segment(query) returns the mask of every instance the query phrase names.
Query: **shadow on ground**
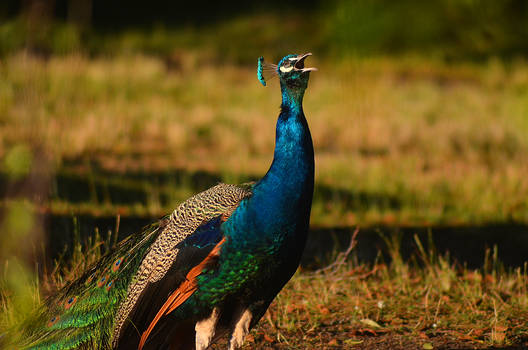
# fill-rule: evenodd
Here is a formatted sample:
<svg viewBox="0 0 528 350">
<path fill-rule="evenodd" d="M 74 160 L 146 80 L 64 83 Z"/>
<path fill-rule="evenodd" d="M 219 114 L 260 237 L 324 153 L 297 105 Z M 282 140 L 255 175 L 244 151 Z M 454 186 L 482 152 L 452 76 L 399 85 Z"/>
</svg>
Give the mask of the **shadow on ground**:
<svg viewBox="0 0 528 350">
<path fill-rule="evenodd" d="M 45 193 L 47 198 L 54 199 L 73 204 L 90 203 L 95 206 L 99 204 L 108 203 L 115 205 L 129 205 L 137 203 L 146 203 L 152 199 L 154 189 L 156 198 L 160 206 L 174 206 L 174 190 L 183 188 L 194 194 L 220 182 L 237 183 L 256 181 L 260 177 L 247 175 L 221 174 L 204 171 L 191 171 L 179 168 L 161 171 L 141 170 L 114 171 L 103 167 L 96 161 L 86 161 L 81 158 L 64 161 L 63 166 L 50 178 L 49 193 Z M 376 208 L 380 210 L 401 208 L 401 201 L 395 196 L 390 196 L 386 194 L 351 190 L 333 187 L 323 184 L 316 184 L 314 194 L 314 201 L 331 202 L 349 210 L 365 210 L 365 208 Z M 0 172 L 0 198 L 10 197 L 14 194 L 25 193 L 31 197 L 35 193 L 29 193 L 23 189 L 28 186 L 27 179 L 11 180 L 5 174 Z"/>
<path fill-rule="evenodd" d="M 86 161 L 84 157 L 66 161 L 50 180 L 48 191 L 43 197 L 73 204 L 88 203 L 96 208 L 102 204 L 125 205 L 144 204 L 151 200 L 153 187 L 157 189 L 156 199 L 161 207 L 175 208 L 179 201 L 172 193 L 182 188 L 191 193 L 199 192 L 221 181 L 232 182 L 254 181 L 254 177 L 225 175 L 201 171 L 188 171 L 184 169 L 171 169 L 164 171 L 131 171 L 121 172 L 104 168 L 96 161 Z M 373 262 L 381 251 L 387 260 L 387 247 L 382 237 L 400 237 L 403 257 L 408 258 L 416 249 L 414 234 L 427 247 L 429 232 L 435 248 L 440 253 L 450 252 L 451 256 L 458 262 L 472 268 L 483 266 L 485 250 L 497 245 L 499 259 L 507 266 L 522 266 L 528 259 L 526 251 L 528 244 L 528 225 L 509 223 L 499 223 L 477 226 L 389 227 L 385 226 L 362 228 L 358 238 L 359 242 L 355 250 L 355 258 L 360 261 Z M 116 216 L 78 216 L 49 214 L 44 217 L 47 257 L 53 259 L 67 251 L 66 247 L 72 245 L 74 233 L 78 232 L 82 241 L 94 233 L 96 227 L 104 238 L 107 232 L 116 230 Z M 314 269 L 325 265 L 334 259 L 337 252 L 346 249 L 354 228 L 347 227 L 312 228 L 310 233 L 302 263 L 305 268 Z M 360 192 L 336 188 L 321 184 L 316 184 L 315 192 L 316 200 L 337 203 L 351 211 L 375 208 L 379 210 L 400 208 L 401 204 L 398 198 L 387 196 L 383 194 Z M 146 225 L 158 218 L 125 216 L 120 218 L 119 238 L 138 232 Z M 24 179 L 13 181 L 0 172 L 0 198 L 22 193 L 25 185 Z"/>
<path fill-rule="evenodd" d="M 399 236 L 403 258 L 407 259 L 418 250 L 413 235 L 418 236 L 423 245 L 428 250 L 429 234 L 437 252 L 442 254 L 449 252 L 451 257 L 461 264 L 465 264 L 470 268 L 480 268 L 484 262 L 486 249 L 497 246 L 499 260 L 507 267 L 522 266 L 528 259 L 526 247 L 528 247 L 528 225 L 518 225 L 496 224 L 497 225 L 455 227 L 449 226 L 421 227 L 381 227 L 361 229 L 358 238 L 358 243 L 354 251 L 354 258 L 362 262 L 374 262 L 380 252 L 386 262 L 390 259 L 387 253 L 387 246 L 383 237 Z M 78 216 L 74 218 L 70 215 L 49 215 L 46 221 L 48 256 L 54 258 L 67 251 L 66 247 L 73 243 L 74 232 L 78 232 L 82 241 L 94 233 L 96 227 L 102 236 L 106 237 L 108 231 L 116 231 L 116 217 Z M 338 228 L 311 228 L 302 262 L 303 268 L 316 269 L 331 263 L 339 251 L 343 251 L 348 247 L 354 228 L 350 227 Z M 135 217 L 121 217 L 119 224 L 119 239 L 138 232 L 145 226 L 156 220 L 155 218 Z"/>
</svg>

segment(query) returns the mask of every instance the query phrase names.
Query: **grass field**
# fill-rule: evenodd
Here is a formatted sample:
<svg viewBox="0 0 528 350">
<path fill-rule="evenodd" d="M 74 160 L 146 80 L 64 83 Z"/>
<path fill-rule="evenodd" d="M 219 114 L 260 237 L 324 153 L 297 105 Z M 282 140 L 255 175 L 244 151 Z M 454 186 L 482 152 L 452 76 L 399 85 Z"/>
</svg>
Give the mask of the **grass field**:
<svg viewBox="0 0 528 350">
<path fill-rule="evenodd" d="M 274 143 L 274 128 L 280 100 L 277 80 L 265 88 L 256 81 L 256 67 L 216 61 L 192 52 L 181 52 L 166 58 L 138 55 L 89 58 L 80 54 L 40 59 L 22 53 L 9 55 L 0 60 L 0 154 L 4 195 L 1 204 L 5 211 L 1 254 L 9 256 L 28 235 L 32 234 L 39 222 L 33 213 L 107 215 L 158 217 L 171 211 L 180 201 L 218 181 L 237 182 L 261 177 L 271 162 Z M 314 141 L 316 156 L 316 186 L 311 222 L 313 227 L 475 225 L 495 223 L 528 224 L 528 63 L 522 61 L 448 64 L 418 57 L 320 60 L 316 53 L 308 64 L 320 68 L 311 78 L 304 105 Z M 481 269 L 471 270 L 436 252 L 418 248 L 413 259 L 403 261 L 397 240 L 387 240 L 392 260 L 361 263 L 355 259 L 324 272 L 299 271 L 251 335 L 247 348 L 432 348 L 510 346 L 527 341 L 528 298 L 526 268 L 503 268 L 491 250 Z M 39 299 L 31 272 L 2 262 L 2 314 L 0 329 L 19 320 Z M 44 295 L 79 274 L 70 268 L 87 256 L 94 260 L 99 253 L 80 251 L 39 284 Z M 29 184 L 30 194 L 24 198 L 24 187 Z"/>
<path fill-rule="evenodd" d="M 305 101 L 305 108 L 314 139 L 317 167 L 316 181 L 321 191 L 316 191 L 312 220 L 315 226 L 441 224 L 470 224 L 494 222 L 528 222 L 528 183 L 525 179 L 528 166 L 528 64 L 491 61 L 484 65 L 449 65 L 414 58 L 349 60 L 338 62 L 320 62 L 315 55 L 312 63 L 321 69 L 313 75 Z M 20 159 L 17 154 L 25 149 L 38 150 L 37 156 L 45 157 L 50 175 L 89 178 L 100 189 L 78 203 L 73 203 L 51 186 L 50 201 L 44 204 L 49 211 L 114 213 L 121 199 L 105 194 L 105 186 L 125 193 L 130 188 L 142 193 L 148 200 L 127 200 L 122 210 L 160 216 L 196 190 L 172 175 L 183 169 L 187 172 L 204 171 L 230 182 L 260 177 L 270 164 L 274 143 L 274 126 L 280 100 L 277 81 L 264 89 L 256 80 L 255 68 L 202 61 L 200 56 L 182 54 L 170 64 L 160 59 L 141 56 L 91 59 L 78 56 L 41 60 L 22 55 L 11 56 L 0 62 L 0 154 L 7 159 Z M 157 184 L 147 176 L 133 177 L 128 173 L 167 174 Z"/>
<path fill-rule="evenodd" d="M 495 250 L 487 250 L 481 269 L 468 269 L 455 262 L 447 255 L 438 254 L 432 245 L 429 249 L 415 236 L 416 252 L 407 262 L 402 259 L 399 237 L 385 237 L 390 255 L 390 264 L 380 258 L 373 264 L 358 263 L 354 248 L 356 242 L 354 234 L 348 250 L 337 255 L 335 261 L 327 267 L 314 271 L 299 270 L 272 304 L 267 313 L 246 340 L 245 349 L 430 349 L 516 349 L 528 345 L 528 266 L 506 269 L 499 260 Z M 109 249 L 110 237 L 104 244 L 97 237 L 84 246 L 76 243 L 72 259 L 61 262 L 58 268 L 45 275 L 38 285 L 26 282 L 24 295 L 12 295 L 5 288 L 0 295 L 4 312 L 0 315 L 0 330 L 23 319 L 24 313 L 40 304 L 39 293 L 45 297 L 74 279 L 86 268 Z M 213 348 L 220 349 L 226 346 L 225 340 Z"/>
</svg>

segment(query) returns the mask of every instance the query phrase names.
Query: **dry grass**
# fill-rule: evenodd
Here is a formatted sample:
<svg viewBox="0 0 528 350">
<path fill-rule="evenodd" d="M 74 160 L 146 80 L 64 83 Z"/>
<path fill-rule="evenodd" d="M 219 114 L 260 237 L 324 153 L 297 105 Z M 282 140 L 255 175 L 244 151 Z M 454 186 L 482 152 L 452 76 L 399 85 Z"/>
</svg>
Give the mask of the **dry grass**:
<svg viewBox="0 0 528 350">
<path fill-rule="evenodd" d="M 526 287 L 528 282 L 527 267 L 505 270 L 492 251 L 487 251 L 484 266 L 477 270 L 469 270 L 450 261 L 449 256 L 438 255 L 433 249 L 427 251 L 422 248 L 421 242 L 416 239 L 418 250 L 408 263 L 401 260 L 399 249 L 399 240 L 393 238 L 388 241 L 392 262 L 388 264 L 380 262 L 371 266 L 363 264 L 344 264 L 324 273 L 298 272 L 273 303 L 266 318 L 252 334 L 251 341 L 247 348 L 264 348 L 272 343 L 278 348 L 297 348 L 426 349 L 429 343 L 434 349 L 477 348 L 487 348 L 491 346 L 521 345 L 527 338 L 528 299 Z"/>
<path fill-rule="evenodd" d="M 319 226 L 366 224 L 468 224 L 492 222 L 528 222 L 528 207 L 526 203 L 528 162 L 528 65 L 522 62 L 448 65 L 416 58 L 347 60 L 339 62 L 317 62 L 317 54 L 312 63 L 321 69 L 313 75 L 305 100 L 305 108 L 316 147 L 317 183 L 336 190 L 326 197 L 316 191 L 312 222 Z M 255 68 L 203 61 L 199 55 L 181 53 L 175 66 L 156 58 L 140 56 L 89 59 L 83 56 L 53 57 L 46 61 L 19 54 L 7 57 L 0 65 L 0 155 L 7 156 L 14 145 L 25 144 L 45 151 L 50 160 L 52 172 L 60 172 L 65 159 L 86 159 L 97 162 L 106 170 L 120 174 L 135 170 L 148 172 L 167 171 L 177 168 L 210 171 L 227 180 L 261 176 L 269 165 L 274 144 L 274 125 L 280 101 L 277 81 L 265 89 L 255 80 Z M 50 207 L 75 212 L 89 211 L 93 203 L 71 204 L 52 194 Z M 169 190 L 182 193 L 171 202 L 157 205 L 156 215 L 168 211 L 190 192 L 179 187 Z M 115 207 L 108 203 L 107 214 L 115 214 Z"/>
<path fill-rule="evenodd" d="M 340 348 L 363 349 L 426 349 L 430 344 L 435 349 L 481 349 L 493 346 L 509 346 L 527 344 L 528 328 L 528 266 L 506 270 L 499 261 L 495 250 L 487 250 L 481 269 L 468 269 L 450 260 L 449 256 L 436 253 L 434 247 L 426 250 L 421 242 L 415 237 L 416 253 L 407 261 L 402 261 L 400 237 L 385 238 L 391 261 L 379 260 L 372 264 L 358 263 L 353 250 L 326 269 L 313 272 L 299 270 L 272 304 L 267 313 L 247 338 L 245 349 L 335 349 Z M 87 266 L 98 259 L 108 248 L 108 244 L 102 244 L 99 236 L 83 246 L 76 242 L 72 259 L 62 262 L 40 282 L 40 293 L 46 296 L 78 277 Z M 39 303 L 39 291 L 34 285 L 27 289 L 28 296 L 10 295 L 2 291 L 0 330 L 23 319 L 20 310 L 29 310 Z M 32 302 L 24 307 L 20 304 L 21 298 L 27 301 L 31 296 Z"/>
</svg>

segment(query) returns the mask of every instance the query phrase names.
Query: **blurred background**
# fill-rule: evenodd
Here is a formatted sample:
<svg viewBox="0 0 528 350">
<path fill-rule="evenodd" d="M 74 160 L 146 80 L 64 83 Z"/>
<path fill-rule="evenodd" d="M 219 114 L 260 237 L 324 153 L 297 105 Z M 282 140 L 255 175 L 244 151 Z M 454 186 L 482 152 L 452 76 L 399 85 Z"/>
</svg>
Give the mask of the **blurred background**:
<svg viewBox="0 0 528 350">
<path fill-rule="evenodd" d="M 355 226 L 360 225 L 359 257 L 373 259 L 381 243 L 376 233 L 409 235 L 432 233 L 438 249 L 449 249 L 460 262 L 481 265 L 484 248 L 497 244 L 499 255 L 509 265 L 523 265 L 528 238 L 528 2 L 523 0 L 339 1 L 284 1 L 252 2 L 228 0 L 215 2 L 63 0 L 5 0 L 0 3 L 0 282 L 3 296 L 19 295 L 21 309 L 36 294 L 23 292 L 54 266 L 53 260 L 69 258 L 73 245 L 94 236 L 106 238 L 109 231 L 120 238 L 137 231 L 144 225 L 172 211 L 178 203 L 220 181 L 235 183 L 261 178 L 271 162 L 280 96 L 277 79 L 264 88 L 256 80 L 256 62 L 259 55 L 274 63 L 288 53 L 314 52 L 306 64 L 320 68 L 311 77 L 304 108 L 312 131 L 316 156 L 316 180 L 310 238 L 303 265 L 320 265 L 328 255 L 346 243 Z"/>
</svg>

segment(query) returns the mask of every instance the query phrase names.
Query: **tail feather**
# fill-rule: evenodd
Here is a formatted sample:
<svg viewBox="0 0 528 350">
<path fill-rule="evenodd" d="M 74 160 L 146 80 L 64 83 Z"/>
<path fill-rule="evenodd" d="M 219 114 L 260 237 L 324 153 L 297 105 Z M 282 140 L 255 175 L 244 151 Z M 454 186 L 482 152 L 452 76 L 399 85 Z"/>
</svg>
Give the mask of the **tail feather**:
<svg viewBox="0 0 528 350">
<path fill-rule="evenodd" d="M 60 291 L 53 297 L 48 299 L 38 311 L 22 325 L 22 333 L 24 338 L 17 348 L 30 349 L 111 349 L 112 328 L 116 310 L 126 294 L 127 287 L 134 275 L 142 259 L 159 230 L 159 225 L 152 225 L 139 234 L 131 237 L 120 243 L 116 248 L 88 270 L 83 276 L 73 283 Z"/>
</svg>

